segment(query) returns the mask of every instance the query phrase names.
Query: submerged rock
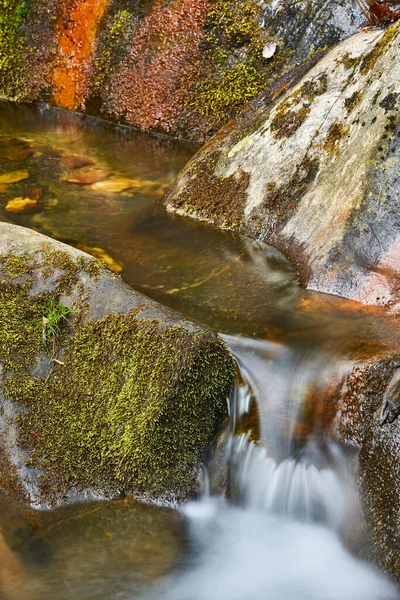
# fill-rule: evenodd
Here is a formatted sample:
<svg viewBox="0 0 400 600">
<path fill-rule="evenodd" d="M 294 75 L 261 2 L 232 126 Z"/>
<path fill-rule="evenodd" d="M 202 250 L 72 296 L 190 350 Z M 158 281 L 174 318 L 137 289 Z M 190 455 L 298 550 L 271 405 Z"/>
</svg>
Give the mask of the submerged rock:
<svg viewBox="0 0 400 600">
<path fill-rule="evenodd" d="M 6 473 L 0 473 L 0 484 L 13 492 L 16 485 L 29 502 L 39 505 L 53 506 L 71 498 L 98 495 L 110 497 L 123 491 L 142 498 L 173 500 L 185 498 L 193 488 L 200 460 L 224 411 L 233 376 L 233 362 L 224 344 L 211 332 L 187 320 L 133 290 L 89 255 L 24 228 L 0 223 L 0 440 Z"/>
<path fill-rule="evenodd" d="M 165 202 L 168 210 L 208 221 L 221 227 L 235 230 L 272 244 L 294 261 L 310 289 L 337 294 L 369 304 L 393 305 L 400 301 L 398 289 L 400 233 L 397 216 L 400 193 L 400 125 L 398 109 L 400 105 L 400 23 L 385 29 L 367 29 L 336 46 L 307 71 L 307 65 L 289 77 L 282 80 L 252 104 L 248 110 L 221 130 L 189 163 L 168 193 Z"/>
</svg>

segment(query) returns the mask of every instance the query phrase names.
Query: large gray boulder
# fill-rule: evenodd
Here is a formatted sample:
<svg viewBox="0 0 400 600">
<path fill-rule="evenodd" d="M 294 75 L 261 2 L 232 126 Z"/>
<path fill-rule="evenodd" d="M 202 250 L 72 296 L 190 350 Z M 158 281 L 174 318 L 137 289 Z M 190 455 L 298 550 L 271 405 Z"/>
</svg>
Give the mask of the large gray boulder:
<svg viewBox="0 0 400 600">
<path fill-rule="evenodd" d="M 306 60 L 313 51 L 332 46 L 356 33 L 361 24 L 365 22 L 365 18 L 355 0 L 331 0 L 324 2 L 317 0 L 268 0 L 264 14 L 264 25 L 269 32 L 277 34 L 287 48 L 293 52 L 293 62 L 300 62 Z"/>
<path fill-rule="evenodd" d="M 399 117 L 400 95 L 400 24 L 396 23 L 386 30 L 369 28 L 340 43 L 326 54 L 306 73 L 307 66 L 299 69 L 300 81 L 293 76 L 283 80 L 263 95 L 244 113 L 218 133 L 187 165 L 167 195 L 165 203 L 169 211 L 194 217 L 246 234 L 274 245 L 297 264 L 303 280 L 310 289 L 337 294 L 369 304 L 397 305 L 398 291 L 400 228 L 398 216 L 400 193 L 400 122 Z"/>
<path fill-rule="evenodd" d="M 36 505 L 54 506 L 69 498 L 100 495 L 110 497 L 123 491 L 147 499 L 178 500 L 187 497 L 193 488 L 203 454 L 226 408 L 226 399 L 233 381 L 233 361 L 224 344 L 210 331 L 165 308 L 133 290 L 91 256 L 27 229 L 0 222 L 0 487 Z"/>
</svg>

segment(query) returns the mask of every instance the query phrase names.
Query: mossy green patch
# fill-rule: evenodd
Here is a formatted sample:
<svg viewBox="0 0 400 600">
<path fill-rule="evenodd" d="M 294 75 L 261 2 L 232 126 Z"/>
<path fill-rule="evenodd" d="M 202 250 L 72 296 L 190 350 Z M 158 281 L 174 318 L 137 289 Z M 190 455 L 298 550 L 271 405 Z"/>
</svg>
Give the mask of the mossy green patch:
<svg viewBox="0 0 400 600">
<path fill-rule="evenodd" d="M 24 23 L 27 17 L 28 9 L 26 2 L 23 0 L 0 0 L 0 93 L 8 97 L 17 97 L 22 93 L 22 89 L 24 85 L 24 66 L 25 40 L 23 28 Z"/>
<path fill-rule="evenodd" d="M 262 16 L 262 9 L 259 3 L 254 0 L 213 0 L 204 26 L 204 40 L 200 47 L 200 58 L 188 75 L 188 89 L 185 103 L 188 109 L 198 115 L 199 120 L 204 122 L 207 129 L 206 134 L 216 130 L 223 123 L 237 114 L 271 82 L 282 71 L 290 56 L 290 52 L 284 49 L 279 39 L 275 55 L 269 59 L 265 59 L 262 54 L 266 42 L 272 40 L 261 26 Z"/>
<path fill-rule="evenodd" d="M 223 343 L 210 332 L 181 325 L 170 325 L 157 319 L 139 319 L 142 304 L 127 314 L 111 314 L 96 321 L 85 321 L 80 313 L 79 301 L 74 304 L 73 327 L 66 325 L 60 337 L 60 362 L 52 363 L 53 346 L 43 335 L 43 318 L 47 313 L 50 302 L 57 303 L 61 293 L 65 293 L 67 280 L 70 291 L 78 280 L 74 269 L 65 280 L 57 271 L 53 271 L 54 291 L 33 296 L 26 286 L 17 285 L 13 277 L 7 278 L 3 263 L 3 275 L 0 279 L 0 360 L 3 366 L 3 387 L 6 398 L 23 406 L 24 410 L 19 414 L 20 444 L 30 450 L 30 464 L 44 471 L 40 483 L 42 497 L 49 502 L 62 497 L 70 487 L 82 488 L 89 487 L 112 494 L 124 490 L 152 497 L 166 496 L 180 498 L 187 497 L 193 483 L 196 466 L 213 435 L 219 419 L 224 412 L 233 377 L 233 362 Z M 42 353 L 49 356 L 49 367 L 45 377 L 33 376 L 35 362 Z M 36 260 L 30 275 L 35 282 L 38 268 L 43 276 L 43 265 Z M 55 251 L 53 260 L 60 270 L 60 255 Z M 48 263 L 52 253 L 47 249 L 45 258 Z"/>
<path fill-rule="evenodd" d="M 57 270 L 56 283 L 58 294 L 70 294 L 72 287 L 78 283 L 79 274 L 83 272 L 95 279 L 104 267 L 103 263 L 95 258 L 80 256 L 74 261 L 68 252 L 61 250 L 56 250 L 52 249 L 50 244 L 43 244 L 40 249 L 33 253 L 17 254 L 10 254 L 0 257 L 0 274 L 2 269 L 5 275 L 9 278 L 14 279 L 31 275 L 35 269 L 41 269 L 43 277 L 45 280 L 53 276 Z M 31 282 L 28 276 L 26 283 L 28 287 Z"/>
<path fill-rule="evenodd" d="M 13 285 L 0 279 L 0 359 L 6 372 L 24 372 L 30 365 L 37 353 L 44 350 L 42 338 L 42 329 L 43 317 L 48 296 L 34 300 L 30 298 L 27 291 L 21 288 L 20 293 L 16 294 Z"/>
<path fill-rule="evenodd" d="M 360 66 L 360 74 L 365 75 L 375 67 L 376 63 L 380 56 L 386 53 L 392 42 L 399 34 L 398 28 L 396 25 L 392 25 L 385 33 L 379 41 L 370 52 L 365 55 L 362 59 Z"/>
</svg>

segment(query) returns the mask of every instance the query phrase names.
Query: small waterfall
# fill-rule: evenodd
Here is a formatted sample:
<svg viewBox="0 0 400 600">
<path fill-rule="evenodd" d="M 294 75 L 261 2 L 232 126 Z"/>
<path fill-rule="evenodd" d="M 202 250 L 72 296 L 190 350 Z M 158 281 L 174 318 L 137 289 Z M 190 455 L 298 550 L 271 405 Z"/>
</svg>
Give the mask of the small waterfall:
<svg viewBox="0 0 400 600">
<path fill-rule="evenodd" d="M 224 336 L 225 341 L 230 345 L 238 364 L 238 376 L 229 403 L 230 420 L 229 432 L 219 465 L 227 471 L 226 492 L 232 502 L 250 508 L 307 522 L 323 523 L 343 534 L 347 523 L 357 518 L 357 502 L 352 471 L 353 463 L 349 453 L 335 441 L 326 437 L 323 430 L 323 419 L 317 417 L 331 407 L 318 405 L 329 400 L 323 396 L 338 376 L 337 365 L 326 355 L 299 357 L 292 351 L 268 342 Z M 306 406 L 311 389 L 313 406 Z M 251 415 L 252 411 L 257 413 L 258 422 Z"/>
<path fill-rule="evenodd" d="M 150 596 L 157 600 L 336 600 L 394 600 L 399 597 L 396 589 L 370 565 L 359 560 L 348 549 L 358 547 L 360 535 L 357 494 L 353 473 L 355 453 L 327 436 L 329 425 L 325 415 L 333 415 L 332 403 L 335 387 L 348 366 L 326 353 L 303 353 L 299 350 L 264 341 L 223 336 L 238 363 L 238 376 L 229 404 L 229 421 L 219 437 L 214 454 L 209 463 L 209 477 L 204 478 L 206 489 L 198 501 L 185 504 L 181 509 L 187 518 L 190 546 L 185 563 L 174 576 L 169 576 Z"/>
<path fill-rule="evenodd" d="M 348 461 L 340 447 L 333 443 L 328 443 L 321 449 L 314 441 L 309 444 L 303 456 L 299 459 L 287 458 L 279 462 L 270 457 L 266 449 L 257 446 L 254 442 L 249 440 L 249 434 L 244 434 L 234 440 L 232 462 L 235 483 L 232 487 L 236 490 L 236 500 L 244 506 L 274 514 L 285 516 L 309 523 L 313 522 L 326 524 L 339 532 L 344 531 L 347 522 L 356 514 L 355 493 Z"/>
</svg>

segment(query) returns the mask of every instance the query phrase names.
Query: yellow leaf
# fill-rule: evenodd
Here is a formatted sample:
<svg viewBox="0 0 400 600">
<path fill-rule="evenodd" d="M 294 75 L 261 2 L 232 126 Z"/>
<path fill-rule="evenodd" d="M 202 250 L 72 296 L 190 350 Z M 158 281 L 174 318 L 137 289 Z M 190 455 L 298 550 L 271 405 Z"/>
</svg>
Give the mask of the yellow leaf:
<svg viewBox="0 0 400 600">
<path fill-rule="evenodd" d="M 0 184 L 16 183 L 17 182 L 21 181 L 30 177 L 29 171 L 25 171 L 21 170 L 20 171 L 16 171 L 10 172 L 0 175 Z"/>
<path fill-rule="evenodd" d="M 18 197 L 11 200 L 9 200 L 6 206 L 6 211 L 14 213 L 19 213 L 29 207 L 35 206 L 37 204 L 37 200 L 29 198 Z"/>
</svg>

